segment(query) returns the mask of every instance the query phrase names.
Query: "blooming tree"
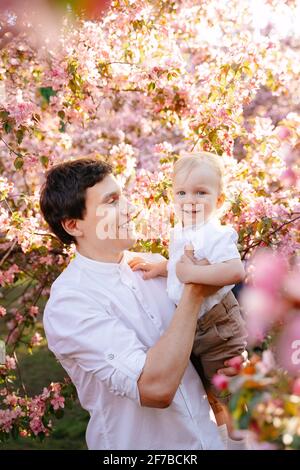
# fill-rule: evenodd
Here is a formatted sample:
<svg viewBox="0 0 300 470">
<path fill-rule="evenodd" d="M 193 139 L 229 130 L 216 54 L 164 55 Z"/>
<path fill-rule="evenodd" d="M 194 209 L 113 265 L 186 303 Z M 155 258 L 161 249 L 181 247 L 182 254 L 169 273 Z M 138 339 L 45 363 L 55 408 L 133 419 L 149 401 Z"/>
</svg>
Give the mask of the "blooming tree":
<svg viewBox="0 0 300 470">
<path fill-rule="evenodd" d="M 57 34 L 37 32 L 25 16 L 17 34 L 0 50 L 0 282 L 1 288 L 0 333 L 7 346 L 6 362 L 0 368 L 0 438 L 18 435 L 43 437 L 51 432 L 51 415 L 59 416 L 74 390 L 69 383 L 51 384 L 38 396 L 29 398 L 24 390 L 16 388 L 14 378 L 19 373 L 18 350 L 25 343 L 29 352 L 43 341 L 40 317 L 52 283 L 73 256 L 74 249 L 65 247 L 47 230 L 39 211 L 39 191 L 46 169 L 59 162 L 92 154 L 111 162 L 116 174 L 138 208 L 142 235 L 135 249 L 168 253 L 168 232 L 173 216 L 170 174 L 173 162 L 182 152 L 202 149 L 212 151 L 222 157 L 225 167 L 226 201 L 223 220 L 233 225 L 239 234 L 239 250 L 246 263 L 258 247 L 265 246 L 278 250 L 287 266 L 299 251 L 298 231 L 300 218 L 299 189 L 300 120 L 298 87 L 300 38 L 297 23 L 300 7 L 297 1 L 279 2 L 275 0 L 258 4 L 265 9 L 264 21 L 256 12 L 256 2 L 231 0 L 142 1 L 116 0 L 100 21 L 66 15 Z M 1 12 L 1 26 L 18 23 L 18 14 L 8 10 Z M 17 299 L 10 301 L 13 290 L 19 293 Z"/>
</svg>

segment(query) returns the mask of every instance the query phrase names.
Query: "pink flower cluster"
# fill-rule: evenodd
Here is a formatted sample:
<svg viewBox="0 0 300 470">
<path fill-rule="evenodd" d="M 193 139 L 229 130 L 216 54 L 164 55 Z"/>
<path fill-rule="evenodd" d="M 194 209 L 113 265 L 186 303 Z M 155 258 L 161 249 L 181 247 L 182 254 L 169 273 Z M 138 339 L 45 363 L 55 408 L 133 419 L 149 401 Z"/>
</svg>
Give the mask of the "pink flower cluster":
<svg viewBox="0 0 300 470">
<path fill-rule="evenodd" d="M 0 285 L 2 286 L 6 285 L 11 284 L 14 282 L 15 276 L 16 274 L 20 272 L 20 271 L 19 267 L 15 264 L 14 264 L 10 266 L 8 270 L 0 272 Z"/>
<path fill-rule="evenodd" d="M 49 404 L 52 408 L 52 414 L 65 407 L 65 398 L 60 395 L 62 388 L 60 384 L 56 383 L 51 383 L 49 387 L 44 389 L 42 394 L 33 398 L 25 398 L 18 396 L 14 393 L 7 393 L 3 401 L 6 408 L 0 410 L 0 430 L 9 433 L 13 427 L 17 427 L 21 435 L 28 437 L 32 434 L 35 436 L 42 434 L 46 436 L 49 435 L 52 425 L 50 417 L 51 411 L 46 411 Z M 29 424 L 28 424 L 27 417 L 29 420 Z"/>
</svg>

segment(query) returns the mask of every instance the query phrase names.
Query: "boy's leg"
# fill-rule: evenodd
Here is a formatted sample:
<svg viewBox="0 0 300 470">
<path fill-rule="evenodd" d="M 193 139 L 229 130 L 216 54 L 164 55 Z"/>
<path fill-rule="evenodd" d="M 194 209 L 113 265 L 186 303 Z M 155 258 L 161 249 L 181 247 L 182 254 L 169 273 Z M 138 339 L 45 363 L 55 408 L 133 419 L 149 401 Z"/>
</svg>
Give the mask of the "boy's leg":
<svg viewBox="0 0 300 470">
<path fill-rule="evenodd" d="M 233 430 L 232 420 L 226 405 L 230 397 L 219 397 L 219 391 L 214 388 L 211 383 L 213 376 L 218 372 L 216 371 L 224 366 L 224 361 L 231 358 L 239 355 L 245 350 L 247 333 L 243 320 L 241 316 L 239 306 L 231 291 L 223 300 L 222 302 L 214 307 L 202 317 L 198 321 L 193 350 L 193 364 L 197 359 L 201 364 L 202 375 L 200 374 L 207 392 L 208 398 L 215 415 L 218 426 L 226 425 L 229 433 L 231 434 Z"/>
</svg>

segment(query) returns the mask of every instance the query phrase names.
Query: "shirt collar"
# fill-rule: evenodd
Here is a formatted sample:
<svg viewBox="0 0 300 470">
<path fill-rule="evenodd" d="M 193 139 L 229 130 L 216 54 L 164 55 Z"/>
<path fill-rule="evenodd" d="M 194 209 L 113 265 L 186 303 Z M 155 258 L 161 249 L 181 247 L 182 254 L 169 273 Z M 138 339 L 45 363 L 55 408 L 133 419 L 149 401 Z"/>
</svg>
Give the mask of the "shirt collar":
<svg viewBox="0 0 300 470">
<path fill-rule="evenodd" d="M 75 255 L 73 262 L 82 268 L 96 272 L 108 275 L 109 274 L 117 274 L 121 272 L 121 270 L 126 269 L 127 265 L 127 255 L 125 251 L 122 258 L 121 263 L 115 263 L 103 262 L 97 261 L 82 255 L 76 250 Z"/>
</svg>

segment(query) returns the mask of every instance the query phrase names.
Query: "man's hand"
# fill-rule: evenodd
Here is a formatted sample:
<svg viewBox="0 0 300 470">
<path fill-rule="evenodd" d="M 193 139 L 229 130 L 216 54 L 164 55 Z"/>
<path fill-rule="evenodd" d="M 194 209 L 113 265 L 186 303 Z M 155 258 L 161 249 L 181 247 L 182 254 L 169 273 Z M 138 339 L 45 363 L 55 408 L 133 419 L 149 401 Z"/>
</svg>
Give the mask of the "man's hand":
<svg viewBox="0 0 300 470">
<path fill-rule="evenodd" d="M 190 284 L 189 277 L 189 268 L 194 265 L 203 266 L 211 264 L 205 259 L 200 260 L 196 260 L 193 255 L 193 248 L 191 245 L 187 245 L 184 251 L 184 255 L 180 259 L 176 266 L 176 273 L 180 281 L 194 287 L 190 287 L 193 291 L 197 291 L 198 294 L 202 293 L 203 297 L 206 297 L 215 294 L 219 289 L 219 287 L 206 285 L 194 284 Z"/>
<path fill-rule="evenodd" d="M 193 266 L 193 262 L 192 264 L 188 261 L 182 260 L 183 256 L 178 263 L 176 265 L 176 274 L 178 278 L 181 282 L 185 284 L 190 283 L 190 276 L 191 266 Z"/>
<path fill-rule="evenodd" d="M 180 259 L 176 266 L 176 274 L 179 280 L 183 283 L 190 283 L 189 276 L 190 271 L 190 267 L 196 264 L 199 265 L 207 265 L 209 264 L 207 260 L 203 259 L 204 260 L 196 260 L 193 255 L 193 249 L 192 245 L 188 244 L 189 245 L 186 245 L 184 250 L 184 254 Z"/>
</svg>

